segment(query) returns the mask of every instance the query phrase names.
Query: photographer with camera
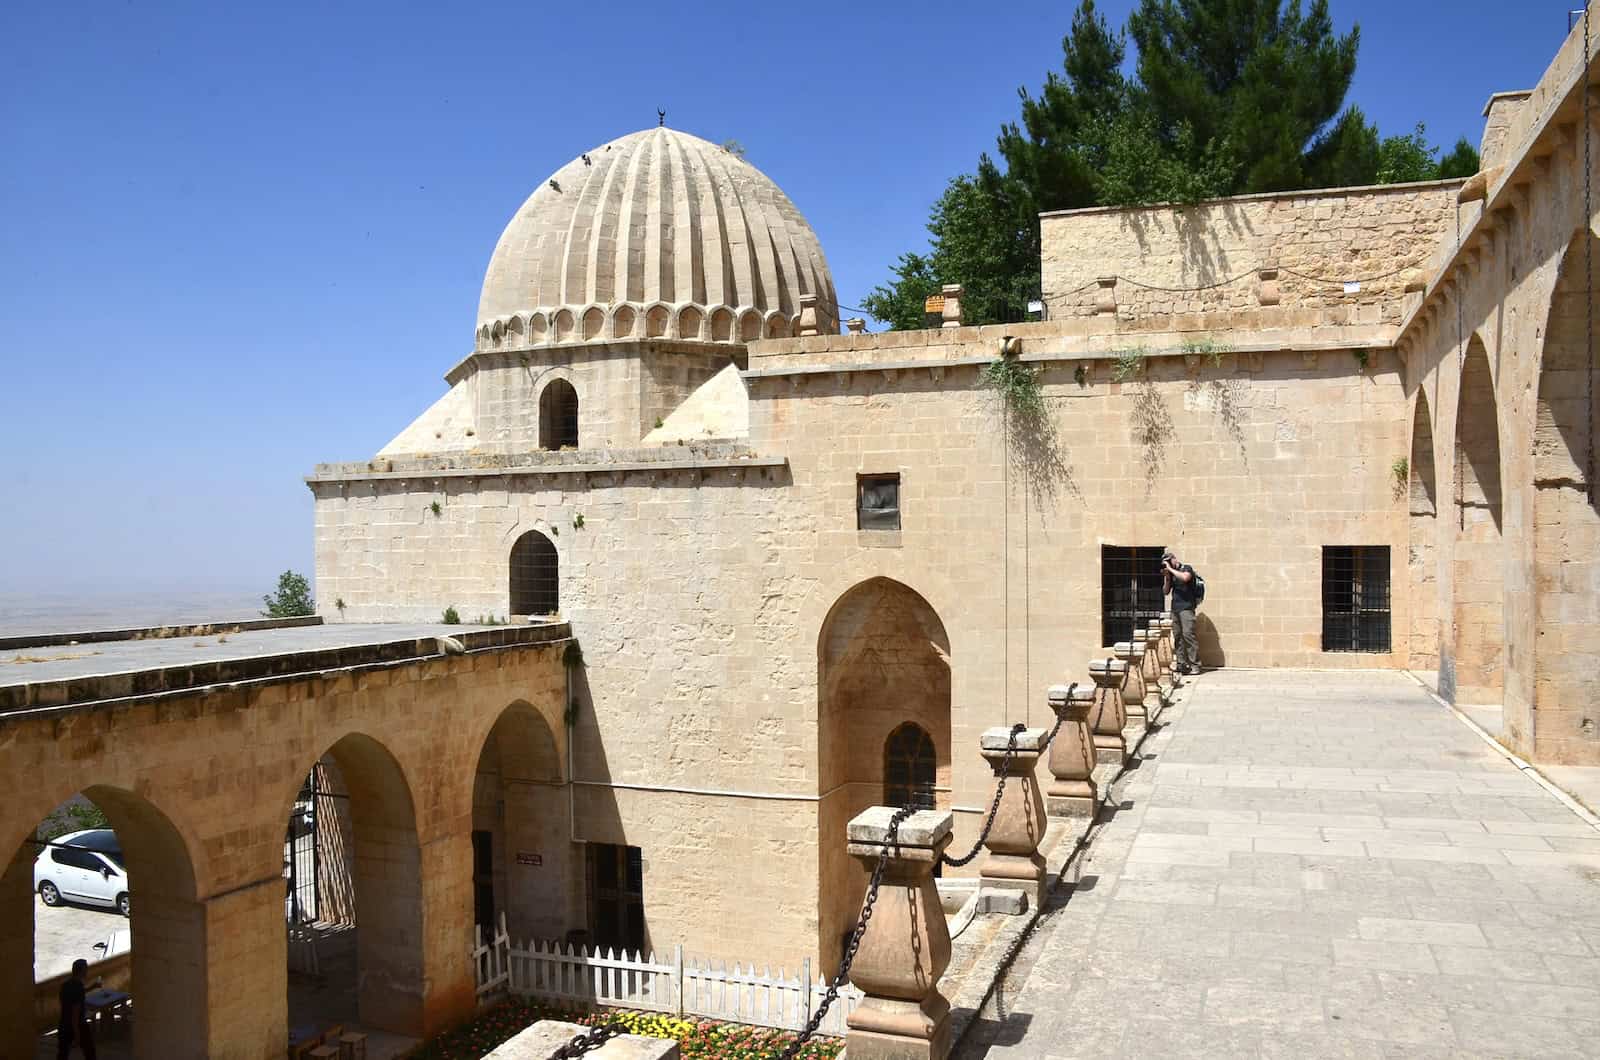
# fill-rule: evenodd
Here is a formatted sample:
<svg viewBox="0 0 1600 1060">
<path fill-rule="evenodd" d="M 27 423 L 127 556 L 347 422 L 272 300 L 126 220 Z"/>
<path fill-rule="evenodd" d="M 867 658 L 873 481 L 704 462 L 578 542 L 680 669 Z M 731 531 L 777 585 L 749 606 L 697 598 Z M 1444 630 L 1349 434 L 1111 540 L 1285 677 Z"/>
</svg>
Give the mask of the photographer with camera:
<svg viewBox="0 0 1600 1060">
<path fill-rule="evenodd" d="M 1179 563 L 1173 552 L 1167 549 L 1162 558 L 1163 584 L 1164 591 L 1171 594 L 1171 611 L 1175 633 L 1174 672 L 1185 675 L 1197 673 L 1199 669 L 1197 636 L 1195 632 L 1196 608 L 1204 596 L 1204 582 L 1190 565 Z"/>
</svg>

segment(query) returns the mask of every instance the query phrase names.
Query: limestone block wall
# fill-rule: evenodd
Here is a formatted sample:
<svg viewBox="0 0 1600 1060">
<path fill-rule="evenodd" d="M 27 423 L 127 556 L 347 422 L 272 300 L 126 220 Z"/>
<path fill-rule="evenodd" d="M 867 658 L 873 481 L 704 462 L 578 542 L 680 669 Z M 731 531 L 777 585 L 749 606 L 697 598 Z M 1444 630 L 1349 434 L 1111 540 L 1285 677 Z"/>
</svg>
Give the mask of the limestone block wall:
<svg viewBox="0 0 1600 1060">
<path fill-rule="evenodd" d="M 284 1055 L 288 1025 L 282 842 L 291 806 L 314 762 L 330 752 L 351 795 L 362 1022 L 411 1034 L 434 1033 L 470 1014 L 475 998 L 469 951 L 472 910 L 470 827 L 474 770 L 492 725 L 511 703 L 523 702 L 559 727 L 564 695 L 563 640 L 553 634 L 545 642 L 463 656 L 331 670 L 322 675 L 132 698 L 114 703 L 0 716 L 0 832 L 7 858 L 0 918 L 0 997 L 27 997 L 32 968 L 34 900 L 28 892 L 35 848 L 24 843 L 45 813 L 80 791 L 105 810 L 123 843 L 134 888 L 133 990 L 140 1012 L 134 1044 L 137 1055 L 172 1057 L 263 1057 Z M 32 1055 L 31 1021 L 0 1004 L 0 1054 Z"/>
<path fill-rule="evenodd" d="M 584 472 L 447 477 L 425 492 L 426 467 L 315 483 L 319 598 L 345 600 L 348 619 L 432 618 L 449 602 L 464 614 L 503 613 L 510 543 L 531 527 L 547 534 L 559 554 L 561 610 L 583 645 L 586 663 L 573 736 L 577 837 L 642 847 L 649 941 L 742 958 L 788 960 L 830 954 L 855 895 L 851 876 L 829 856 L 850 813 L 882 796 L 876 746 L 824 757 L 819 651 L 830 614 L 860 584 L 890 578 L 924 601 L 947 637 L 949 725 L 928 724 L 941 748 L 941 799 L 958 812 L 957 844 L 970 843 L 989 784 L 977 737 L 993 724 L 1048 721 L 1042 688 L 1078 678 L 1101 649 L 1099 545 L 1169 545 L 1205 572 L 1210 588 L 1203 627 L 1206 661 L 1239 665 L 1403 665 L 1407 660 L 1407 499 L 1394 491 L 1392 464 L 1406 453 L 1409 414 L 1396 360 L 1380 351 L 1363 370 L 1350 351 L 1223 356 L 1217 365 L 1156 357 L 1139 379 L 1117 384 L 1104 357 L 1043 363 L 1056 455 L 1006 459 L 1004 423 L 974 364 L 749 378 L 755 455 L 690 467 L 592 467 Z M 1322 545 L 1390 545 L 1394 586 L 1395 650 L 1382 656 L 1322 653 L 1319 636 Z M 885 533 L 856 530 L 856 474 L 900 472 L 902 531 Z M 740 899 L 707 918 L 702 900 L 711 863 L 741 878 Z M 844 748 L 869 711 L 840 732 Z"/>
<path fill-rule="evenodd" d="M 1406 285 L 1421 282 L 1423 266 L 1441 238 L 1454 227 L 1454 197 L 1461 180 L 1416 184 L 1242 196 L 1187 207 L 1105 208 L 1048 213 L 1041 216 L 1041 263 L 1043 296 L 1051 318 L 1112 315 L 1125 322 L 1179 320 L 1205 314 L 1210 320 L 1192 325 L 1233 329 L 1263 318 L 1301 324 L 1398 324 Z M 1359 290 L 1347 290 L 1345 281 L 1360 281 Z"/>
<path fill-rule="evenodd" d="M 1407 387 L 1429 409 L 1440 512 L 1437 537 L 1441 693 L 1452 698 L 1496 701 L 1504 705 L 1504 741 L 1536 762 L 1600 763 L 1600 682 L 1589 662 L 1599 647 L 1600 579 L 1594 558 L 1600 539 L 1600 516 L 1592 499 L 1588 453 L 1596 430 L 1594 408 L 1586 393 L 1598 358 L 1582 331 L 1595 294 L 1582 279 L 1586 241 L 1596 240 L 1596 217 L 1584 215 L 1582 85 L 1600 76 L 1600 63 L 1583 61 L 1581 31 L 1574 30 L 1535 89 L 1509 116 L 1503 134 L 1503 167 L 1490 174 L 1483 200 L 1464 208 L 1461 241 L 1449 240 L 1438 250 L 1436 276 L 1409 309 L 1398 343 L 1408 360 Z M 1484 482 L 1493 479 L 1500 489 L 1499 521 L 1484 503 Z M 1500 659 L 1498 675 L 1484 664 Z"/>
</svg>

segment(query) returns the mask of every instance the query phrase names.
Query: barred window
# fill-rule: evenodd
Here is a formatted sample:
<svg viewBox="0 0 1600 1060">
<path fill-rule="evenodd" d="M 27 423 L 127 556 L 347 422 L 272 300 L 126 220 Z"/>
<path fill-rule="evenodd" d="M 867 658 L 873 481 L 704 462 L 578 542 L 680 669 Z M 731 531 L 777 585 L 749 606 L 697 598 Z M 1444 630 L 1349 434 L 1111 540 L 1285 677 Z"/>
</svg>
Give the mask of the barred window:
<svg viewBox="0 0 1600 1060">
<path fill-rule="evenodd" d="M 1129 640 L 1135 628 L 1147 628 L 1149 620 L 1164 615 L 1165 596 L 1161 562 L 1164 546 L 1126 547 L 1104 545 L 1102 549 L 1102 645 L 1107 646 Z"/>
<path fill-rule="evenodd" d="M 897 530 L 901 529 L 899 502 L 900 474 L 858 475 L 858 530 Z"/>
<path fill-rule="evenodd" d="M 578 427 L 579 401 L 575 390 L 570 383 L 562 379 L 555 379 L 544 389 L 539 402 L 539 424 L 540 448 L 547 450 L 558 450 L 564 448 L 577 448 L 579 444 Z"/>
<path fill-rule="evenodd" d="M 932 739 L 924 729 L 913 723 L 904 723 L 891 733 L 884 745 L 884 805 L 898 808 L 909 804 L 919 809 L 936 809 L 935 789 L 937 772 L 935 749 Z"/>
<path fill-rule="evenodd" d="M 1386 546 L 1323 546 L 1322 610 L 1323 620 L 1322 649 L 1328 652 L 1391 652 L 1391 599 L 1390 548 Z"/>
<path fill-rule="evenodd" d="M 510 613 L 518 615 L 540 615 L 556 613 L 559 609 L 559 561 L 555 547 L 548 537 L 537 531 L 529 531 L 518 538 L 513 546 L 510 560 Z"/>
</svg>

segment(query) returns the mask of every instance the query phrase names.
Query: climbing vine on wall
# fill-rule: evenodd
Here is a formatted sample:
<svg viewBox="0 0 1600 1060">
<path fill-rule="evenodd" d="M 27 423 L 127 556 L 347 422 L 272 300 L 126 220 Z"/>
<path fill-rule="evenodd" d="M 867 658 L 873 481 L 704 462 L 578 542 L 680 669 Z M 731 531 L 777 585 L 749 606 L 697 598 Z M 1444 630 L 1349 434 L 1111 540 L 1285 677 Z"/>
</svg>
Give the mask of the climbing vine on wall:
<svg viewBox="0 0 1600 1060">
<path fill-rule="evenodd" d="M 984 366 L 980 373 L 980 384 L 997 395 L 1002 411 L 1002 426 L 1010 462 L 1021 475 L 1023 487 L 1041 510 L 1051 510 L 1063 489 L 1075 497 L 1081 494 L 1062 450 L 1055 421 L 1040 378 L 1043 369 L 1024 364 L 1014 355 L 1004 355 Z"/>
</svg>

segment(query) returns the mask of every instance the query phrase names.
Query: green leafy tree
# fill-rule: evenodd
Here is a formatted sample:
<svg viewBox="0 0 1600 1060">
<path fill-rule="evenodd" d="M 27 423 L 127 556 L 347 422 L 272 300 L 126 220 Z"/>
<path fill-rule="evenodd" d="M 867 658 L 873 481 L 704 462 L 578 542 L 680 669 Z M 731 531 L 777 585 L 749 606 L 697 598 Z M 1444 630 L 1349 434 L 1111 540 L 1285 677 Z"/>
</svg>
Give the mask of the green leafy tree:
<svg viewBox="0 0 1600 1060">
<path fill-rule="evenodd" d="M 1470 177 L 1479 171 L 1481 164 L 1479 152 L 1463 137 L 1458 140 L 1454 147 L 1438 161 L 1436 179 L 1452 179 Z"/>
<path fill-rule="evenodd" d="M 1338 118 L 1355 70 L 1360 37 L 1359 26 L 1342 36 L 1334 34 L 1326 0 L 1313 0 L 1307 13 L 1299 0 L 1142 0 L 1129 17 L 1128 32 L 1138 47 L 1137 74 L 1168 148 L 1195 167 L 1205 152 L 1226 143 L 1238 164 L 1227 192 L 1231 194 L 1304 188 L 1312 182 L 1313 154 L 1329 169 L 1349 168 L 1341 153 L 1366 147 L 1358 133 L 1366 124 Z M 1179 129 L 1190 129 L 1187 149 L 1177 141 Z"/>
<path fill-rule="evenodd" d="M 979 324 L 1023 319 L 1028 301 L 1040 296 L 1039 213 L 1084 207 L 1187 203 L 1234 194 L 1468 175 L 1477 170 L 1477 155 L 1464 140 L 1437 164 L 1419 126 L 1413 134 L 1383 139 L 1358 107 L 1343 105 L 1355 70 L 1360 28 L 1337 35 L 1324 0 L 1232 0 L 1140 0 L 1125 30 L 1113 31 L 1091 0 L 1081 0 L 1062 43 L 1062 70 L 1049 72 L 1037 94 L 1020 88 L 1020 119 L 1001 126 L 994 155 L 981 155 L 975 173 L 953 178 L 929 213 L 930 251 L 901 255 L 888 282 L 864 299 L 863 308 L 896 329 L 923 327 L 923 301 L 945 283 L 964 284 L 964 319 Z M 1124 74 L 1130 36 L 1137 47 L 1136 78 Z"/>
<path fill-rule="evenodd" d="M 315 606 L 311 595 L 309 583 L 305 577 L 292 571 L 286 571 L 279 577 L 276 591 L 263 597 L 266 608 L 263 615 L 273 618 L 308 616 L 315 614 Z"/>
</svg>

